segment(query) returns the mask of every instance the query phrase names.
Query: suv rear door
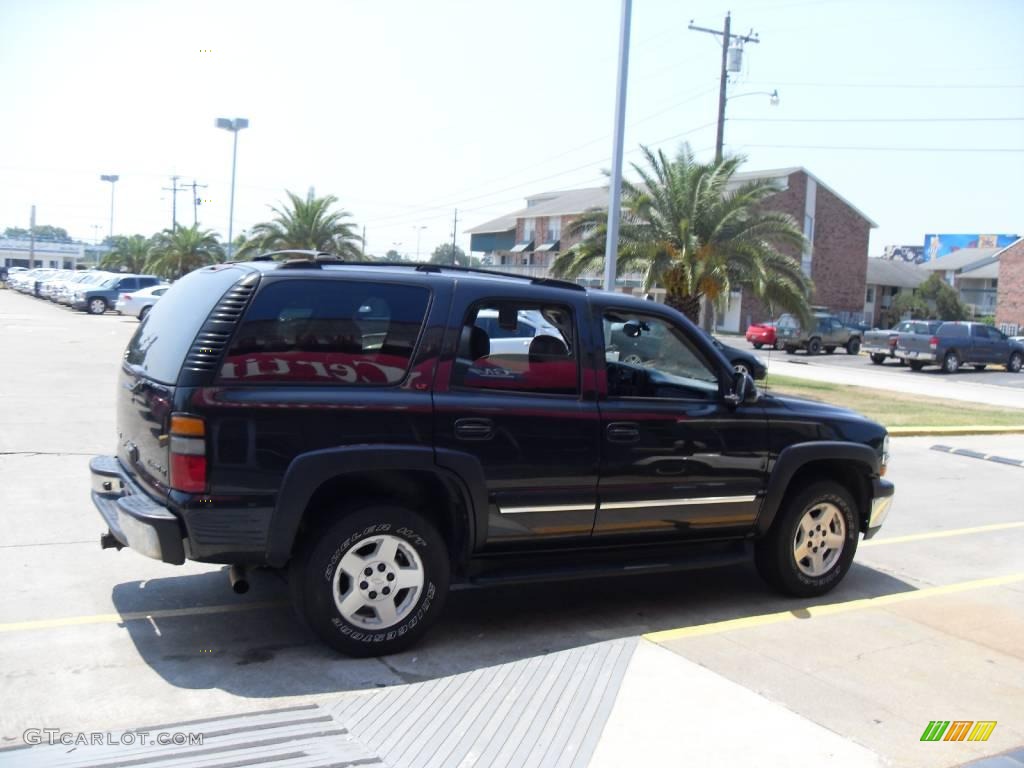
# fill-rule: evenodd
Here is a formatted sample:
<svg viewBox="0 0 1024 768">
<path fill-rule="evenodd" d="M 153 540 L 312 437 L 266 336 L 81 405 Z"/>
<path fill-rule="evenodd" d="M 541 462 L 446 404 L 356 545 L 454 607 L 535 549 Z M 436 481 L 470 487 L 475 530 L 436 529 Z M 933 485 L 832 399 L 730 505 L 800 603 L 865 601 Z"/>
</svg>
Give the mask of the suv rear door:
<svg viewBox="0 0 1024 768">
<path fill-rule="evenodd" d="M 599 449 L 599 419 L 591 378 L 580 373 L 588 339 L 585 294 L 525 285 L 499 286 L 464 281 L 456 291 L 448 322 L 446 365 L 441 366 L 434 393 L 436 448 L 469 454 L 481 463 L 486 480 L 488 500 L 487 547 L 508 548 L 527 542 L 589 538 L 594 523 Z M 503 333 L 515 335 L 523 312 L 539 312 L 555 331 L 540 332 L 523 350 L 501 345 L 492 353 L 488 329 L 495 317 Z"/>
</svg>

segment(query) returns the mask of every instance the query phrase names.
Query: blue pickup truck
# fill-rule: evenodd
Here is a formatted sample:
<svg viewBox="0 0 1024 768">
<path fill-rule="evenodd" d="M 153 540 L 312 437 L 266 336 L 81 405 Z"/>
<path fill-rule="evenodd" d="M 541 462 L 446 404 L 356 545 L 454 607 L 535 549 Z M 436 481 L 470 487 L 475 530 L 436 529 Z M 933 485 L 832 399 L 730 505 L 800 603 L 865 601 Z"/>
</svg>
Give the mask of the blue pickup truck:
<svg viewBox="0 0 1024 768">
<path fill-rule="evenodd" d="M 977 370 L 982 370 L 989 365 L 999 365 L 1014 373 L 1019 372 L 1024 362 L 1024 344 L 1010 339 L 994 327 L 974 322 L 943 322 L 934 333 L 899 333 L 895 353 L 896 357 L 906 361 L 913 371 L 919 371 L 927 365 L 938 365 L 945 373 L 954 373 L 963 365 L 971 365 Z"/>
</svg>

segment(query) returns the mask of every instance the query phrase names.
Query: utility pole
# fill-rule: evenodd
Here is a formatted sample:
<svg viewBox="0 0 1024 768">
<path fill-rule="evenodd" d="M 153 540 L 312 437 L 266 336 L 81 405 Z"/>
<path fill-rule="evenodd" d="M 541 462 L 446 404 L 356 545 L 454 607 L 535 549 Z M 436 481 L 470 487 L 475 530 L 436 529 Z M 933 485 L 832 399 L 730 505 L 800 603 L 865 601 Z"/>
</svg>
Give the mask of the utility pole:
<svg viewBox="0 0 1024 768">
<path fill-rule="evenodd" d="M 185 191 L 188 187 L 187 185 L 179 187 L 176 182 L 182 177 L 173 174 L 172 179 L 172 188 L 162 188 L 163 190 L 172 192 L 172 234 L 176 232 L 176 196 L 179 191 Z"/>
<path fill-rule="evenodd" d="M 36 220 L 36 205 L 31 205 L 30 222 L 30 240 L 29 263 L 29 270 L 34 268 L 35 222 Z"/>
<path fill-rule="evenodd" d="M 689 30 L 703 32 L 722 37 L 722 53 L 721 60 L 720 81 L 715 160 L 721 162 L 723 155 L 725 111 L 727 96 L 728 73 L 740 71 L 741 65 L 742 43 L 760 43 L 758 35 L 751 30 L 747 35 L 736 35 L 731 33 L 731 13 L 726 14 L 723 30 L 715 30 L 694 25 L 692 20 L 688 27 Z M 730 49 L 730 45 L 734 40 L 741 44 L 735 49 Z M 734 55 L 730 61 L 729 50 L 735 50 Z"/>
<path fill-rule="evenodd" d="M 456 256 L 456 239 L 457 233 L 458 211 L 456 207 L 454 214 L 452 243 L 452 264 L 454 267 L 457 263 Z"/>
<path fill-rule="evenodd" d="M 622 0 L 619 43 L 618 72 L 616 94 L 612 168 L 606 241 L 603 288 L 607 291 L 614 290 L 617 267 L 617 257 L 621 211 L 621 197 L 623 150 L 631 20 L 632 0 Z"/>
<path fill-rule="evenodd" d="M 197 193 L 197 188 L 201 188 L 205 189 L 209 185 L 199 184 L 194 179 L 191 185 L 192 191 L 193 205 L 194 221 L 194 227 L 198 225 L 197 212 L 197 208 L 200 203 Z"/>
<path fill-rule="evenodd" d="M 365 261 L 367 257 L 366 250 L 366 227 L 367 226 L 363 225 L 362 230 L 362 257 Z"/>
</svg>

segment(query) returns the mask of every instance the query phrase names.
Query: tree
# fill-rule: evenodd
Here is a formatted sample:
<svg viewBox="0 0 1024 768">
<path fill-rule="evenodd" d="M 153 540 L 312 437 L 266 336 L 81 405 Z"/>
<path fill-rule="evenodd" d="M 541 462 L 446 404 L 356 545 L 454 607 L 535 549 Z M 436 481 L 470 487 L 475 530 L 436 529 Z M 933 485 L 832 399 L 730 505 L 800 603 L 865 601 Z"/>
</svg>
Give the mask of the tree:
<svg viewBox="0 0 1024 768">
<path fill-rule="evenodd" d="M 65 229 L 48 225 L 39 225 L 34 228 L 36 240 L 51 242 L 58 242 L 69 243 L 73 241 Z M 29 240 L 31 236 L 30 230 L 26 228 L 7 228 L 4 233 L 4 238 Z"/>
<path fill-rule="evenodd" d="M 444 265 L 470 266 L 470 259 L 466 254 L 459 246 L 448 243 L 444 243 L 435 248 L 430 259 L 430 263 Z"/>
<path fill-rule="evenodd" d="M 918 295 L 928 304 L 930 311 L 930 319 L 934 319 L 954 321 L 969 319 L 969 311 L 960 300 L 957 293 L 941 276 L 938 272 L 934 272 L 917 289 Z"/>
<path fill-rule="evenodd" d="M 129 237 L 125 236 L 114 237 L 112 248 L 101 260 L 100 267 L 116 271 L 121 270 L 131 273 L 138 274 L 144 271 L 150 256 L 151 240 L 140 234 L 137 234 Z"/>
<path fill-rule="evenodd" d="M 383 261 L 395 263 L 403 261 L 403 256 L 397 251 L 393 249 L 388 250 L 384 257 Z"/>
<path fill-rule="evenodd" d="M 146 271 L 171 279 L 176 279 L 197 268 L 224 260 L 224 251 L 215 233 L 211 230 L 202 230 L 198 226 L 186 227 L 179 224 L 176 230 L 166 229 L 154 237 L 146 267 Z"/>
<path fill-rule="evenodd" d="M 362 256 L 361 241 L 355 232 L 355 225 L 349 222 L 351 214 L 343 210 L 331 210 L 338 200 L 333 194 L 319 198 L 313 197 L 303 198 L 286 190 L 289 201 L 285 206 L 271 208 L 276 215 L 273 220 L 255 225 L 244 245 L 238 252 L 238 256 L 243 257 L 267 251 L 292 249 L 321 251 L 339 256 L 345 259 L 360 260 Z"/>
<path fill-rule="evenodd" d="M 735 156 L 707 164 L 697 163 L 689 146 L 684 143 L 673 160 L 642 145 L 646 165 L 632 164 L 642 183 L 623 182 L 618 264 L 618 272 L 644 271 L 646 292 L 658 283 L 666 288 L 666 302 L 697 323 L 703 299 L 723 305 L 732 289 L 742 286 L 767 305 L 786 310 L 809 322 L 810 280 L 802 273 L 799 262 L 780 248 L 799 254 L 807 243 L 797 223 L 790 215 L 762 208 L 765 200 L 780 190 L 767 180 L 750 181 L 729 189 L 731 179 L 746 158 Z M 600 271 L 604 263 L 608 211 L 597 208 L 585 212 L 567 227 L 569 236 L 582 238 L 576 245 L 558 255 L 551 270 L 557 276 L 573 278 L 583 273 Z"/>
<path fill-rule="evenodd" d="M 928 319 L 930 310 L 924 299 L 914 291 L 903 291 L 896 295 L 885 312 L 888 326 L 891 327 L 905 317 L 912 319 Z"/>
</svg>

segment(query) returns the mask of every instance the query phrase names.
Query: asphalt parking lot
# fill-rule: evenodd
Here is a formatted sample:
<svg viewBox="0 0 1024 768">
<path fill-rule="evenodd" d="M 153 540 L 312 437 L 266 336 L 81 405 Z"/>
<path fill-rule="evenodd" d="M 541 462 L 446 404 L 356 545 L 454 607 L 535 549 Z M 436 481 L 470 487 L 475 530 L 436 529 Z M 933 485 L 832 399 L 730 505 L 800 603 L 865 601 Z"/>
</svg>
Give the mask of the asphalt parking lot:
<svg viewBox="0 0 1024 768">
<path fill-rule="evenodd" d="M 612 640 L 642 637 L 900 766 L 952 766 L 1024 745 L 1024 504 L 1024 467 L 985 459 L 985 455 L 1024 460 L 1024 436 L 893 439 L 890 475 L 897 487 L 896 505 L 880 537 L 861 546 L 854 569 L 840 587 L 817 602 L 781 599 L 766 588 L 750 567 L 580 583 L 535 585 L 454 593 L 439 626 L 412 652 L 366 661 L 337 657 L 293 621 L 282 580 L 272 572 L 256 572 L 249 595 L 233 595 L 224 568 L 194 564 L 168 566 L 131 553 L 99 550 L 100 521 L 88 498 L 88 459 L 113 447 L 115 376 L 121 352 L 138 321 L 110 314 L 93 318 L 0 289 L 0 334 L 4 349 L 0 394 L 0 581 L 0 747 L 19 744 L 26 729 L 105 730 L 287 706 L 437 679 Z M 998 722 L 988 742 L 920 742 L 925 727 L 934 719 Z M 681 743 L 673 756 L 648 752 L 641 764 L 683 764 L 688 748 Z M 878 366 L 837 353 L 820 364 Z M 932 449 L 936 445 L 971 448 L 982 458 Z M 801 763 L 801 743 L 790 744 L 795 765 Z M 794 734 L 772 733 L 783 745 Z M 999 373 L 957 375 L 994 379 Z M 892 365 L 891 376 L 912 375 Z"/>
</svg>

